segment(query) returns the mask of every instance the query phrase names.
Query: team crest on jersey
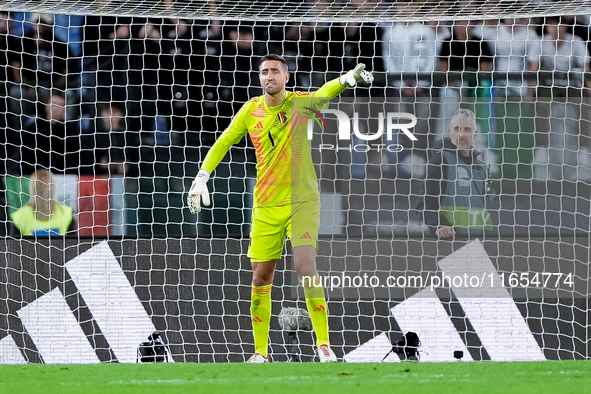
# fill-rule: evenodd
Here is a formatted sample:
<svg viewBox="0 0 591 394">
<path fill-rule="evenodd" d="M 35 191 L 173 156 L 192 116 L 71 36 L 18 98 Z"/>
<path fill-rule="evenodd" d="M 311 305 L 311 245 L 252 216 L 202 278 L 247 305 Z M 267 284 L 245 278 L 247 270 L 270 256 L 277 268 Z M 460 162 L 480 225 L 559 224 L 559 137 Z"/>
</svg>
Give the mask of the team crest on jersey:
<svg viewBox="0 0 591 394">
<path fill-rule="evenodd" d="M 457 177 L 460 179 L 469 179 L 469 175 L 467 170 L 465 168 L 459 167 L 457 169 Z"/>
<path fill-rule="evenodd" d="M 283 112 L 279 112 L 277 115 L 281 124 L 285 124 L 287 120 L 287 115 Z"/>
</svg>

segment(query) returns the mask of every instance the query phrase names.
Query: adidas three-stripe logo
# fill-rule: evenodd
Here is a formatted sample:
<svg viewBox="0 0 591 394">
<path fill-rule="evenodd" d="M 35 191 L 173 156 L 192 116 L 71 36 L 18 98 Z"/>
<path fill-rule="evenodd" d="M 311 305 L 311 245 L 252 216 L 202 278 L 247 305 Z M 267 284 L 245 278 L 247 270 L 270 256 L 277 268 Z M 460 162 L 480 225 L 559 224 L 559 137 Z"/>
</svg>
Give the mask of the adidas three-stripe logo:
<svg viewBox="0 0 591 394">
<path fill-rule="evenodd" d="M 299 238 L 302 239 L 312 239 L 309 233 L 310 232 L 306 232 Z"/>
<path fill-rule="evenodd" d="M 68 273 L 80 296 L 84 300 L 93 319 L 118 362 L 127 363 L 136 362 L 138 344 L 156 329 L 107 242 L 103 241 L 64 264 L 64 268 Z M 76 316 L 66 301 L 67 294 L 62 293 L 59 287 L 56 287 L 23 307 L 16 312 L 27 333 L 35 345 L 42 361 L 49 364 L 92 363 L 100 362 L 96 349 L 89 342 Z M 15 343 L 5 337 L 0 346 L 0 352 L 11 355 L 11 363 L 19 363 L 25 361 Z M 6 363 L 8 357 L 1 357 Z M 63 342 L 55 338 L 65 338 Z"/>
<path fill-rule="evenodd" d="M 493 284 L 487 287 L 477 288 L 450 285 L 447 289 L 451 290 L 464 315 L 463 321 L 470 323 L 471 341 L 478 340 L 479 346 L 470 345 L 464 331 L 457 328 L 435 290 L 427 287 L 392 308 L 391 313 L 402 332 L 412 331 L 417 333 L 421 340 L 421 361 L 454 361 L 453 354 L 456 350 L 463 351 L 465 361 L 476 359 L 489 359 L 493 361 L 537 361 L 546 360 L 545 356 L 511 295 L 498 278 Z M 437 262 L 439 269 L 449 277 L 460 276 L 465 274 L 477 276 L 498 274 L 496 269 L 480 241 L 476 239 Z M 381 362 L 392 346 L 387 333 L 382 333 L 344 356 L 345 362 Z M 482 357 L 485 352 L 487 357 Z"/>
</svg>

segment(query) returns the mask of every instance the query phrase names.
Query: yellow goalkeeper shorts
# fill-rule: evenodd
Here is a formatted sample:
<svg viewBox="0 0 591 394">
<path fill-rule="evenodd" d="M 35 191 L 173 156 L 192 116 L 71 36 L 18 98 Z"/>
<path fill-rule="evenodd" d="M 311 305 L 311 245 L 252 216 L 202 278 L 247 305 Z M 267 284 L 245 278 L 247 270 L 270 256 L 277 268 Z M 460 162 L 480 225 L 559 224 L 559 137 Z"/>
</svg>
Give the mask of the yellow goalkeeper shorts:
<svg viewBox="0 0 591 394">
<path fill-rule="evenodd" d="M 320 227 L 320 203 L 316 201 L 299 203 L 283 206 L 271 207 L 253 207 L 250 236 L 250 244 L 247 255 L 253 262 L 275 261 L 281 259 L 282 253 L 286 238 L 289 237 L 293 248 L 306 245 L 318 248 L 317 240 Z"/>
</svg>

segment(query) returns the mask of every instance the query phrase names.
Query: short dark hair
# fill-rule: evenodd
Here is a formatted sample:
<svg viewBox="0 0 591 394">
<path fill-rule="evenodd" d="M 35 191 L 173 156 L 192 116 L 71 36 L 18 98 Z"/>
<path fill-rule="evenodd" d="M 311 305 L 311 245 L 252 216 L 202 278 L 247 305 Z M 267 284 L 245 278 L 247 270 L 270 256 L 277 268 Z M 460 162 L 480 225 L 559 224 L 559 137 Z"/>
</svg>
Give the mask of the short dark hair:
<svg viewBox="0 0 591 394">
<path fill-rule="evenodd" d="M 259 70 L 261 66 L 265 61 L 278 61 L 282 63 L 286 72 L 288 71 L 288 66 L 287 62 L 282 56 L 275 54 L 268 54 L 261 59 L 259 63 Z"/>
</svg>

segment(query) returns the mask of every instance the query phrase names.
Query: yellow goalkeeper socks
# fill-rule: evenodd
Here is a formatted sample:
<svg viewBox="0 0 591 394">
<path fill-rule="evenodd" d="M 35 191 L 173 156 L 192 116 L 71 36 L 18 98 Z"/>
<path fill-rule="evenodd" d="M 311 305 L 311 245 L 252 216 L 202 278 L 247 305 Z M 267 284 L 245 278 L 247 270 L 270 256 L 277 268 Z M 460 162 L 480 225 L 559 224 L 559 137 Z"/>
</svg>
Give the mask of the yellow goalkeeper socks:
<svg viewBox="0 0 591 394">
<path fill-rule="evenodd" d="M 303 283 L 304 292 L 307 306 L 317 338 L 317 346 L 326 345 L 330 346 L 329 335 L 327 306 L 321 281 L 319 276 L 317 273 L 308 284 L 307 281 Z"/>
<path fill-rule="evenodd" d="M 268 353 L 268 343 L 269 329 L 271 314 L 271 292 L 272 284 L 264 286 L 252 286 L 251 305 L 251 313 L 255 346 L 255 352 L 267 357 Z"/>
</svg>

